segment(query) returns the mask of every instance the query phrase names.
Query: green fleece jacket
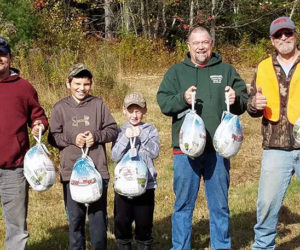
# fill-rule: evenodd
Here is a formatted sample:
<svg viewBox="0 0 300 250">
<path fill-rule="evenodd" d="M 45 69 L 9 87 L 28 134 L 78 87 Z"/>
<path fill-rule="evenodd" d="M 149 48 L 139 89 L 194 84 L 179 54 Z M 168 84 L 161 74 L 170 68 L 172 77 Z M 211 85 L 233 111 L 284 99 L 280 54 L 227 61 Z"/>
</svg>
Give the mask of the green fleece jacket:
<svg viewBox="0 0 300 250">
<path fill-rule="evenodd" d="M 172 116 L 172 145 L 174 149 L 179 149 L 179 132 L 185 116 L 183 115 L 185 111 L 191 108 L 185 101 L 184 96 L 185 91 L 194 84 L 197 87 L 195 108 L 198 115 L 204 120 L 207 135 L 206 150 L 214 150 L 212 140 L 216 129 L 221 121 L 223 111 L 226 110 L 225 95 L 224 87 L 228 86 L 232 87 L 236 93 L 236 99 L 234 104 L 230 106 L 230 112 L 239 115 L 246 111 L 248 96 L 245 83 L 233 67 L 229 64 L 223 63 L 220 55 L 213 53 L 212 58 L 204 67 L 200 67 L 192 63 L 188 52 L 185 59 L 182 63 L 173 65 L 166 73 L 157 92 L 157 101 L 163 113 L 168 116 Z"/>
</svg>

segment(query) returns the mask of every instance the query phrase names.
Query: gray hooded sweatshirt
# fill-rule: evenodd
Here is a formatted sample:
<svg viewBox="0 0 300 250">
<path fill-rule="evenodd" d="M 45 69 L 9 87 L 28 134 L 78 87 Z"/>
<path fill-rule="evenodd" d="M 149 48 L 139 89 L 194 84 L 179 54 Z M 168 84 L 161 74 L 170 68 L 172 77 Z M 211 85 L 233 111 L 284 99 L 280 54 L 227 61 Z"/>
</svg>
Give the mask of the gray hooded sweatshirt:
<svg viewBox="0 0 300 250">
<path fill-rule="evenodd" d="M 109 174 L 107 166 L 107 160 L 105 144 L 106 143 L 114 141 L 117 137 L 118 132 L 116 123 L 110 112 L 104 103 L 102 99 L 93 96 L 89 96 L 79 103 L 76 102 L 72 96 L 68 96 L 55 104 L 51 113 L 49 136 L 48 137 L 49 143 L 53 146 L 59 148 L 60 152 L 60 167 L 61 181 L 69 181 L 74 164 L 77 158 L 82 155 L 81 149 L 75 144 L 77 134 L 90 130 L 93 135 L 95 143 L 89 150 L 88 154 L 94 162 L 96 168 L 100 173 L 103 179 L 109 179 Z"/>
<path fill-rule="evenodd" d="M 154 125 L 147 123 L 142 123 L 138 125 L 141 130 L 140 136 L 136 138 L 135 146 L 138 154 L 145 163 L 148 169 L 148 178 L 147 189 L 152 189 L 157 187 L 156 177 L 157 173 L 154 166 L 153 160 L 159 156 L 160 146 L 158 131 Z M 112 148 L 112 161 L 119 162 L 122 158 L 128 151 L 130 148 L 130 141 L 125 135 L 126 128 L 132 125 L 127 121 L 119 130 L 119 134 L 117 139 Z"/>
</svg>

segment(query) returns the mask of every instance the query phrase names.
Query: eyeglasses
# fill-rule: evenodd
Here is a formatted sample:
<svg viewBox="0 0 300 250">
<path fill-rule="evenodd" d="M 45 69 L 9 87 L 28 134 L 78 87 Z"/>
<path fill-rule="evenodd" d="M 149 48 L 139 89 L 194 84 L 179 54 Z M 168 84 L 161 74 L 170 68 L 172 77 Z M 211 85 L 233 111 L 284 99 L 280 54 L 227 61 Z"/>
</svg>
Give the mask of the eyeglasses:
<svg viewBox="0 0 300 250">
<path fill-rule="evenodd" d="M 0 37 L 0 46 L 8 46 L 8 42 L 7 39 L 6 39 L 2 37 Z"/>
<path fill-rule="evenodd" d="M 283 33 L 284 34 L 286 38 L 287 37 L 288 38 L 293 36 L 294 35 L 294 31 L 279 31 L 281 32 L 277 32 L 273 35 L 272 36 L 273 38 L 278 39 L 282 38 Z"/>
<path fill-rule="evenodd" d="M 191 46 L 198 47 L 199 45 L 206 46 L 210 45 L 212 41 L 210 40 L 205 40 L 203 41 L 196 41 L 189 44 L 193 45 Z"/>
</svg>

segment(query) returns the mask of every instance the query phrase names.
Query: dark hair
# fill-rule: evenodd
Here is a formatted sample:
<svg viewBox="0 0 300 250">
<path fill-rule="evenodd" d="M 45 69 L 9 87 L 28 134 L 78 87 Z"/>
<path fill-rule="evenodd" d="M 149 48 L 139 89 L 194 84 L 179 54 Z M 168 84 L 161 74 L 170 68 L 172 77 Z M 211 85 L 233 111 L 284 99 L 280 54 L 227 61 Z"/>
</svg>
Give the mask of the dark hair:
<svg viewBox="0 0 300 250">
<path fill-rule="evenodd" d="M 187 35 L 187 41 L 189 41 L 189 39 L 192 33 L 200 31 L 203 32 L 207 32 L 209 35 L 212 41 L 212 37 L 210 32 L 206 27 L 202 26 L 192 26 Z"/>
<path fill-rule="evenodd" d="M 92 82 L 93 76 L 88 70 L 83 70 L 81 71 L 77 74 L 74 76 L 68 77 L 69 84 L 72 80 L 74 79 L 72 78 L 87 78 L 91 80 Z"/>
</svg>

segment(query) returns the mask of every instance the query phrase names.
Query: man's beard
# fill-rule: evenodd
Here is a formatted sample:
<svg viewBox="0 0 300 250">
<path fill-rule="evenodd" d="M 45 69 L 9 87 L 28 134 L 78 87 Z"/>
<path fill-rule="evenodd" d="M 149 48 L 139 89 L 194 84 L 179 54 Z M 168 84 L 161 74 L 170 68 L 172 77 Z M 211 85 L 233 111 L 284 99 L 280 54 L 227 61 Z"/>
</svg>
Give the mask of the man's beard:
<svg viewBox="0 0 300 250">
<path fill-rule="evenodd" d="M 290 54 L 294 49 L 295 48 L 293 43 L 289 42 L 283 42 L 280 44 L 278 44 L 277 49 L 280 54 L 285 54 L 283 55 Z"/>
<path fill-rule="evenodd" d="M 208 57 L 204 54 L 198 55 L 198 53 L 195 57 L 197 63 L 200 64 L 204 64 L 208 61 Z"/>
</svg>

